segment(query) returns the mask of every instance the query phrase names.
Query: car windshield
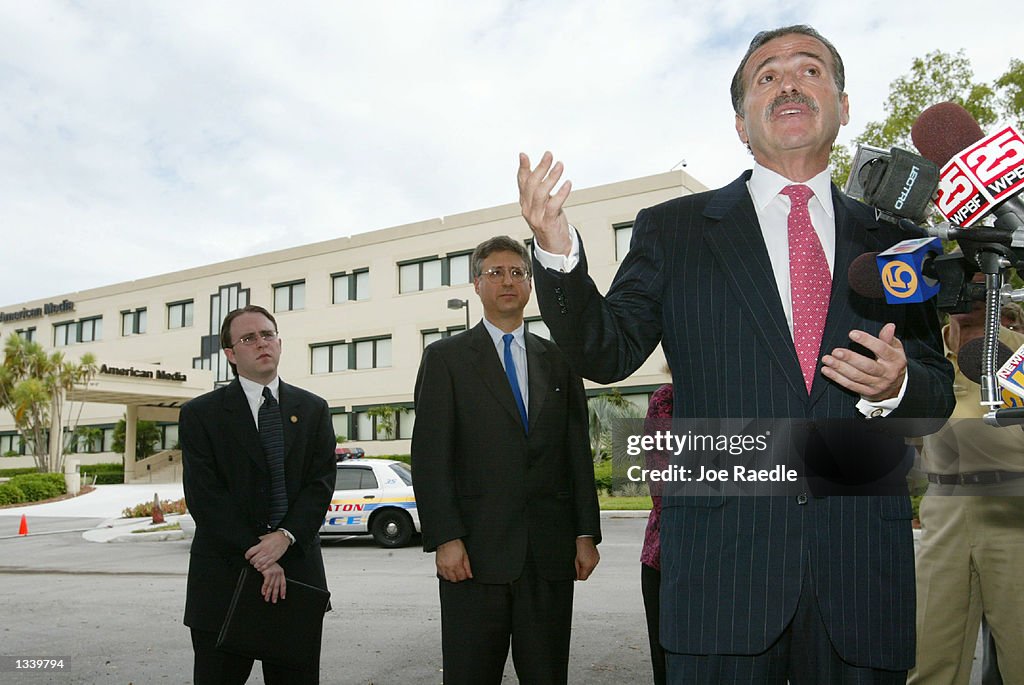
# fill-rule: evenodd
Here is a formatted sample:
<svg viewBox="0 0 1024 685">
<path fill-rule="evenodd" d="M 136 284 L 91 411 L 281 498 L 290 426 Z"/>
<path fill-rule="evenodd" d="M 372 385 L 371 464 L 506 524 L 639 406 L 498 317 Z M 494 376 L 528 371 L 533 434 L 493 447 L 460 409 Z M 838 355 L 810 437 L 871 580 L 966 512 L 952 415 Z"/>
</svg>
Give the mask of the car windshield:
<svg viewBox="0 0 1024 685">
<path fill-rule="evenodd" d="M 399 463 L 390 464 L 390 467 L 406 485 L 412 485 L 412 476 L 411 472 L 405 464 Z"/>
</svg>

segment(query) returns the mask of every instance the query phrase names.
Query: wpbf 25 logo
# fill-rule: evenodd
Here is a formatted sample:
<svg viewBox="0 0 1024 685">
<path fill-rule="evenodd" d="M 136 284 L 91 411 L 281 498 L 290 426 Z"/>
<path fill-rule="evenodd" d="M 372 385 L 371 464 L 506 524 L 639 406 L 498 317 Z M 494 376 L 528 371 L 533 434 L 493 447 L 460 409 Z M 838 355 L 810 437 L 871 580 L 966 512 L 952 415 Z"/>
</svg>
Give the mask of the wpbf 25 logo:
<svg viewBox="0 0 1024 685">
<path fill-rule="evenodd" d="M 935 255 L 942 255 L 941 241 L 937 238 L 919 238 L 902 241 L 877 255 L 876 261 L 887 302 L 891 304 L 922 302 L 935 295 L 939 289 L 938 283 L 924 275 L 925 262 Z"/>
</svg>

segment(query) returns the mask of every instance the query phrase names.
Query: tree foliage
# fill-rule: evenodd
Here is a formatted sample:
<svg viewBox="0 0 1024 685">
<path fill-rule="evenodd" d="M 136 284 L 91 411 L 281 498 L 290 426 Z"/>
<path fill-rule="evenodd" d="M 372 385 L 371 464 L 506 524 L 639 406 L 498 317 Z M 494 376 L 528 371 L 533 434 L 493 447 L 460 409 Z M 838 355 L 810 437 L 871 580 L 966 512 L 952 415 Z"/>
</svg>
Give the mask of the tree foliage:
<svg viewBox="0 0 1024 685">
<path fill-rule="evenodd" d="M 595 463 L 599 462 L 612 455 L 612 432 L 613 422 L 618 419 L 643 418 L 644 412 L 639 407 L 625 399 L 617 389 L 612 389 L 609 393 L 601 394 L 588 400 L 589 432 L 592 452 Z"/>
<path fill-rule="evenodd" d="M 85 353 L 78 362 L 69 361 L 61 352 L 47 353 L 38 343 L 26 340 L 13 333 L 5 342 L 3 363 L 0 367 L 0 407 L 10 413 L 27 446 L 31 451 L 40 472 L 62 472 L 67 442 L 75 428 L 82 405 L 68 400 L 68 393 L 77 385 L 87 383 L 98 371 L 95 356 Z M 48 438 L 52 429 L 65 434 L 69 437 L 51 444 Z"/>
<path fill-rule="evenodd" d="M 976 81 L 971 63 L 962 50 L 952 54 L 937 50 L 913 60 L 910 71 L 891 81 L 885 105 L 886 119 L 869 122 L 862 133 L 854 138 L 851 147 L 835 146 L 831 160 L 833 181 L 842 188 L 849 174 L 853 153 L 859 143 L 887 149 L 894 146 L 915 151 L 910 135 L 911 128 L 922 111 L 939 102 L 951 101 L 962 105 L 985 130 L 997 122 L 1005 120 L 1020 126 L 1024 123 L 1024 61 L 1013 59 L 1004 74 L 990 84 Z"/>
<path fill-rule="evenodd" d="M 136 461 L 149 457 L 156 453 L 156 448 L 163 436 L 159 427 L 155 421 L 139 420 L 136 423 Z M 123 417 L 115 426 L 112 441 L 112 448 L 114 452 L 123 455 L 125 454 L 126 438 L 126 421 Z"/>
<path fill-rule="evenodd" d="M 398 414 L 407 412 L 406 408 L 398 405 L 377 405 L 367 409 L 367 415 L 376 419 L 376 430 L 383 440 L 394 440 Z"/>
</svg>

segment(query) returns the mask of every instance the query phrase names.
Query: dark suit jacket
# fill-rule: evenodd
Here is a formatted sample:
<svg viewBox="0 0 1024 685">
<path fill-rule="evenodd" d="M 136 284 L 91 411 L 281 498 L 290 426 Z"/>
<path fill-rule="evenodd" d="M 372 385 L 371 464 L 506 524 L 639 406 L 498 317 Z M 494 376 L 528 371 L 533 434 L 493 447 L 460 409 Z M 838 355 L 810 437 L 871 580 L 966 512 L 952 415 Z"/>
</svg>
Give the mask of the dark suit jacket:
<svg viewBox="0 0 1024 685">
<path fill-rule="evenodd" d="M 486 328 L 482 322 L 468 332 L 438 341 L 425 348 L 415 389 L 416 420 L 411 449 L 416 498 L 421 521 L 424 551 L 434 551 L 439 544 L 458 538 L 464 541 L 476 582 L 507 583 L 519 578 L 529 549 L 540 576 L 550 580 L 572 580 L 575 576 L 575 540 L 578 535 L 592 535 L 600 542 L 600 522 L 589 443 L 586 401 L 581 379 L 572 373 L 555 344 L 527 332 L 526 337 L 529 390 L 529 435 L 525 434 L 509 383 Z"/>
<path fill-rule="evenodd" d="M 554 337 L 579 374 L 600 382 L 614 382 L 631 374 L 661 341 L 674 378 L 674 417 L 785 418 L 856 422 L 910 434 L 920 427 L 909 418 L 948 417 L 953 405 L 951 366 L 944 360 L 937 319 L 931 305 L 890 306 L 855 295 L 847 285 L 847 269 L 862 252 L 881 250 L 904 238 L 894 227 L 877 224 L 870 209 L 833 189 L 837 237 L 831 298 L 821 351 L 850 346 L 848 332 L 855 328 L 877 335 L 885 322 L 894 322 L 908 357 L 908 387 L 899 408 L 884 419 L 865 420 L 855 407 L 858 397 L 818 373 L 808 397 L 753 204 L 745 185 L 750 171 L 722 189 L 671 200 L 638 213 L 630 250 L 604 299 L 586 274 L 586 260 L 568 275 L 535 267 L 535 282 L 542 314 Z M 810 497 L 712 498 L 665 497 L 662 515 L 662 643 L 675 652 L 753 654 L 763 651 L 779 636 L 793 615 L 808 566 L 830 637 L 842 658 L 859 666 L 907 669 L 914 660 L 914 568 L 909 499 L 905 496 Z M 883 437 L 884 454 L 862 455 L 903 474 L 906 453 L 900 437 Z M 863 456 L 850 449 L 844 458 Z"/>
<path fill-rule="evenodd" d="M 190 401 L 180 411 L 179 436 L 183 453 L 183 483 L 187 506 L 197 525 L 191 549 L 184 621 L 190 627 L 210 631 L 219 631 L 241 569 L 248 564 L 243 555 L 267 529 L 270 475 L 254 419 L 238 379 Z M 285 467 L 289 509 L 279 526 L 294 534 L 296 541 L 279 560 L 287 577 L 327 589 L 318 533 L 334 490 L 336 463 L 334 454 L 335 438 L 326 401 L 314 395 L 282 381 L 278 389 L 285 443 Z"/>
</svg>

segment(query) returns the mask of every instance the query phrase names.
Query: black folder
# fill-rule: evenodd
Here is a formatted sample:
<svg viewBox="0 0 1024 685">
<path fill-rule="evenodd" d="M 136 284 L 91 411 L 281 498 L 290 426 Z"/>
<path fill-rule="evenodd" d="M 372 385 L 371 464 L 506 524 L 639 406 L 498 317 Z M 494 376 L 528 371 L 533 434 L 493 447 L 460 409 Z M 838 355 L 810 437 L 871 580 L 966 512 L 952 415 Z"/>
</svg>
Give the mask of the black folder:
<svg viewBox="0 0 1024 685">
<path fill-rule="evenodd" d="M 261 593 L 263 575 L 248 566 L 241 572 L 225 619 L 218 637 L 217 648 L 231 653 L 294 669 L 305 669 L 317 660 L 320 646 L 323 620 L 330 596 L 329 591 L 287 578 L 286 598 L 273 603 L 265 601 Z"/>
</svg>

